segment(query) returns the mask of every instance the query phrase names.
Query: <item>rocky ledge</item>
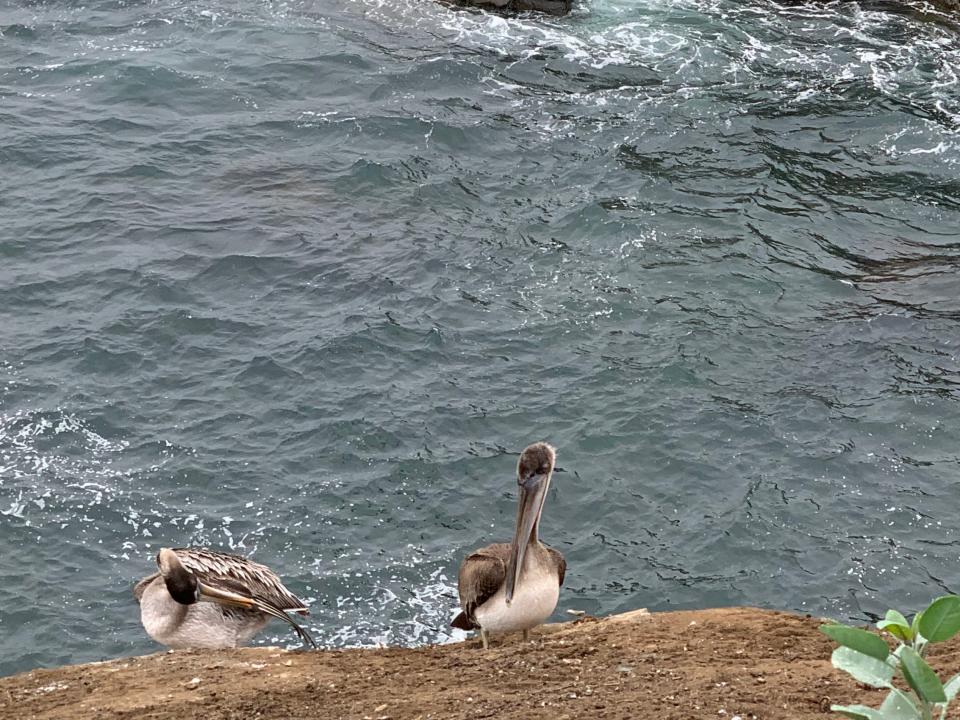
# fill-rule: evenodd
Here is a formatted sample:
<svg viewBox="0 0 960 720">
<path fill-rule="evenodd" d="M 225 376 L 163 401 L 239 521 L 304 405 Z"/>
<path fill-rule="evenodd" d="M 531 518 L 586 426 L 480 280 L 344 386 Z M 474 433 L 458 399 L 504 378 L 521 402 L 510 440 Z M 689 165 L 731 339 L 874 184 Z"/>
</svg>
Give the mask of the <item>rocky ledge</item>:
<svg viewBox="0 0 960 720">
<path fill-rule="evenodd" d="M 488 652 L 475 641 L 412 649 L 394 648 L 307 652 L 262 647 L 227 651 L 181 651 L 35 671 L 0 679 L 0 718 L 174 720 L 351 718 L 366 719 L 569 718 L 687 720 L 692 718 L 826 720 L 831 703 L 880 704 L 883 693 L 857 684 L 829 665 L 832 643 L 818 632 L 819 619 L 749 607 L 649 614 L 642 610 L 601 619 L 590 618 L 544 627 L 524 644 L 518 636 L 498 639 Z M 931 653 L 931 663 L 945 677 L 960 671 L 960 643 L 949 643 Z"/>
</svg>

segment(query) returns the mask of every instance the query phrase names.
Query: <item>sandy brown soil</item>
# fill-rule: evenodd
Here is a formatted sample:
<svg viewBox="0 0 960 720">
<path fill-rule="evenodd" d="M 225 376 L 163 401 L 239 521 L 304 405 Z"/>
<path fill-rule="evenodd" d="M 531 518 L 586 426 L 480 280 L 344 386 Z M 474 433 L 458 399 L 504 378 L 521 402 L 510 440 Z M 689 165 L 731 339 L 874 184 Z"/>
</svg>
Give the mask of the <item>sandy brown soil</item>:
<svg viewBox="0 0 960 720">
<path fill-rule="evenodd" d="M 182 651 L 25 673 L 0 680 L 0 718 L 181 720 L 325 718 L 377 719 L 436 718 L 647 718 L 659 720 L 825 719 L 831 702 L 879 704 L 882 693 L 856 684 L 829 665 L 832 643 L 817 632 L 818 619 L 755 609 L 729 609 L 651 614 L 641 611 L 599 620 L 592 619 L 542 628 L 527 644 L 517 636 L 501 639 L 486 653 L 475 642 L 406 649 L 290 652 L 266 647 L 228 651 Z M 960 642 L 931 654 L 931 662 L 944 678 L 960 671 Z"/>
</svg>

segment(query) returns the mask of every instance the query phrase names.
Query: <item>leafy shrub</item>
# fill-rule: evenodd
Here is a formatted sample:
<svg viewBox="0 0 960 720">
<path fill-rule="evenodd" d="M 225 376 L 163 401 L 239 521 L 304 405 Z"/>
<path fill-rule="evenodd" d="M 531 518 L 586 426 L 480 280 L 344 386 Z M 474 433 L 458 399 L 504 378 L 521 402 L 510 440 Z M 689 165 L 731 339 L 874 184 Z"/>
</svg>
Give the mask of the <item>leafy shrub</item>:
<svg viewBox="0 0 960 720">
<path fill-rule="evenodd" d="M 832 654 L 832 664 L 858 681 L 876 688 L 889 688 L 890 692 L 878 709 L 860 705 L 832 705 L 830 709 L 855 720 L 944 720 L 949 704 L 960 692 L 960 673 L 943 685 L 924 657 L 930 644 L 948 640 L 960 631 L 960 596 L 948 595 L 936 599 L 910 622 L 899 612 L 890 609 L 876 627 L 898 640 L 898 646 L 892 654 L 885 640 L 874 633 L 840 624 L 826 624 L 819 627 L 822 632 L 840 645 Z M 904 681 L 910 692 L 895 688 L 891 682 L 898 673 Z"/>
</svg>

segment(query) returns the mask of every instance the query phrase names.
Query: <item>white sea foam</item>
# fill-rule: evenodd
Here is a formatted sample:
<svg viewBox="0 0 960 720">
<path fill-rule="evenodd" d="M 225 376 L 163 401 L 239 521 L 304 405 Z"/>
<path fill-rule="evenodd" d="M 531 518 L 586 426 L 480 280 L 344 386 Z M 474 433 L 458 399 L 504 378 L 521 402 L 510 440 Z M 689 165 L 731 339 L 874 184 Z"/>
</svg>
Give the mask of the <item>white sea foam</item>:
<svg viewBox="0 0 960 720">
<path fill-rule="evenodd" d="M 308 586 L 311 609 L 310 626 L 318 641 L 328 647 L 376 647 L 392 645 L 412 646 L 424 643 L 446 642 L 463 639 L 466 634 L 449 626 L 458 604 L 456 587 L 442 567 L 433 567 L 414 546 L 406 546 L 395 559 L 377 558 L 377 562 L 358 571 L 354 562 L 348 572 L 335 572 L 329 564 L 315 563 L 312 571 L 315 577 Z M 285 636 L 277 635 L 263 642 L 286 642 Z M 363 557 L 367 552 L 358 550 L 356 554 L 348 553 L 351 558 Z"/>
</svg>

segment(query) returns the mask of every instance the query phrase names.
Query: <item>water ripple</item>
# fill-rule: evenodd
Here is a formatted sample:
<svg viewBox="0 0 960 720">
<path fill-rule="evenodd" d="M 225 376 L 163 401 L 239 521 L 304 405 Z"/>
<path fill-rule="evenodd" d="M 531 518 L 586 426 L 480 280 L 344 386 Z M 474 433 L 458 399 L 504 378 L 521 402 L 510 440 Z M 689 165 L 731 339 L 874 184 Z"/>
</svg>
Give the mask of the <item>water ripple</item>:
<svg viewBox="0 0 960 720">
<path fill-rule="evenodd" d="M 457 561 L 472 546 L 507 538 L 514 518 L 512 465 L 525 442 L 544 437 L 560 446 L 560 466 L 544 516 L 544 536 L 570 560 L 561 606 L 596 612 L 748 603 L 865 620 L 891 604 L 909 609 L 960 585 L 955 569 L 960 368 L 957 361 L 960 116 L 957 23 L 921 4 L 589 0 L 566 18 L 502 17 L 413 0 L 229 2 L 96 2 L 80 7 L 57 0 L 8 8 L 0 26 L 1 194 L 6 231 L 0 244 L 0 540 L 0 672 L 156 649 L 141 630 L 129 590 L 162 545 L 207 544 L 256 555 L 312 603 L 311 627 L 330 646 L 449 641 Z M 262 642 L 289 642 L 278 626 Z"/>
</svg>

